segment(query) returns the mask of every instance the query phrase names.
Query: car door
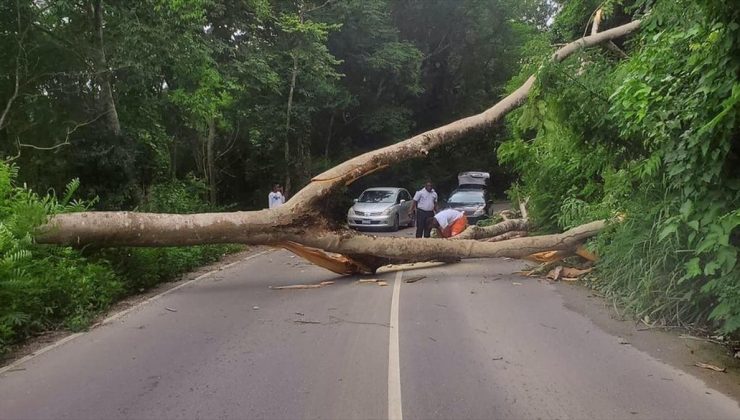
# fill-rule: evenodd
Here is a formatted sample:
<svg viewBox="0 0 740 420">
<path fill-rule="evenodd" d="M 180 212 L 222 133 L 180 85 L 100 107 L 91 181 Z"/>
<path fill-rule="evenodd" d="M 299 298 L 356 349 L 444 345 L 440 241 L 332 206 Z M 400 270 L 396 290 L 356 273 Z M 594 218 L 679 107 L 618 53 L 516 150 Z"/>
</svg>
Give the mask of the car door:
<svg viewBox="0 0 740 420">
<path fill-rule="evenodd" d="M 409 215 L 411 208 L 412 204 L 411 197 L 408 191 L 404 190 L 401 190 L 400 194 L 399 194 L 402 200 L 406 200 L 401 204 L 401 210 L 400 208 L 402 223 L 404 224 L 408 224 L 411 218 Z"/>
<path fill-rule="evenodd" d="M 400 203 L 402 199 L 402 195 L 400 191 L 397 193 L 395 197 L 394 212 L 393 214 L 398 216 L 399 220 L 399 224 L 403 224 L 402 208 L 402 204 Z"/>
</svg>

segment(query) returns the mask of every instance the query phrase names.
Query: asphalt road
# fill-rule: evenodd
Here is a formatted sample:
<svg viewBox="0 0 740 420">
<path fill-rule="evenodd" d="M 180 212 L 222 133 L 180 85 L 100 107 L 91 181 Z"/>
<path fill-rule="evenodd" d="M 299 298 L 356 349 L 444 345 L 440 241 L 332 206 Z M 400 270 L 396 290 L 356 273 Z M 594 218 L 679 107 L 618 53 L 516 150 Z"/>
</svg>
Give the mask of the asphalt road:
<svg viewBox="0 0 740 420">
<path fill-rule="evenodd" d="M 511 260 L 472 260 L 459 264 L 384 273 L 374 277 L 388 282 L 387 287 L 332 275 L 282 251 L 269 251 L 180 287 L 61 345 L 0 373 L 0 419 L 180 419 L 253 418 L 288 419 L 306 418 L 351 419 L 402 417 L 409 419 L 524 418 L 640 419 L 644 418 L 739 419 L 740 408 L 735 400 L 707 387 L 703 382 L 640 351 L 599 329 L 589 319 L 564 307 L 562 299 L 553 286 L 510 274 L 521 264 Z M 268 287 L 321 281 L 334 280 L 335 284 L 308 290 L 275 290 Z M 419 275 L 427 276 L 413 284 L 401 281 Z"/>
</svg>

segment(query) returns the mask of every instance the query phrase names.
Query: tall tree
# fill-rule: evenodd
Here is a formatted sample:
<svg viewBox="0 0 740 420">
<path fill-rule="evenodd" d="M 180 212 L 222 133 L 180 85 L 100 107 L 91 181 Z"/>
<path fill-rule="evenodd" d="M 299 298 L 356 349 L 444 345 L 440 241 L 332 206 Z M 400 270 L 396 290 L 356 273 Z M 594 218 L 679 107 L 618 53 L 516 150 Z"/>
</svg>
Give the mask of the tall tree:
<svg viewBox="0 0 740 420">
<path fill-rule="evenodd" d="M 285 118 L 284 162 L 285 168 L 285 192 L 290 195 L 294 175 L 298 176 L 299 182 L 307 180 L 311 174 L 310 136 L 311 134 L 310 117 L 321 104 L 315 101 L 322 99 L 315 97 L 323 90 L 335 83 L 340 76 L 334 68 L 340 63 L 329 51 L 326 44 L 329 33 L 340 26 L 315 19 L 314 14 L 324 8 L 330 2 L 318 3 L 301 0 L 294 2 L 288 2 L 278 7 L 279 14 L 277 25 L 280 31 L 281 44 L 285 49 L 288 67 L 287 75 L 288 79 Z M 306 101 L 296 107 L 297 92 Z M 299 76 L 305 81 L 299 88 Z M 296 129 L 296 119 L 300 119 L 299 125 Z M 296 115 L 296 110 L 300 111 L 300 115 Z M 291 142 L 295 148 L 291 151 Z"/>
<path fill-rule="evenodd" d="M 121 131 L 121 125 L 119 119 L 113 92 L 112 81 L 112 74 L 106 57 L 104 35 L 104 22 L 105 6 L 102 0 L 87 0 L 87 11 L 88 17 L 92 31 L 93 42 L 92 55 L 94 64 L 93 68 L 100 91 L 100 103 L 99 112 L 104 115 L 109 131 L 114 135 L 120 135 Z"/>
</svg>

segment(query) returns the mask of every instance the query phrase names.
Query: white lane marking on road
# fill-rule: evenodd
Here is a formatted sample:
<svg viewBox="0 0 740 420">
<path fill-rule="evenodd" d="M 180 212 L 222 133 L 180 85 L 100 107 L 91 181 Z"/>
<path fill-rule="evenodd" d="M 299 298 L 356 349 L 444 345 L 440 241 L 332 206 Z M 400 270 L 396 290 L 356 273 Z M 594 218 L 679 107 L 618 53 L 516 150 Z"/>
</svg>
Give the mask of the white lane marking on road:
<svg viewBox="0 0 740 420">
<path fill-rule="evenodd" d="M 157 300 L 166 295 L 218 272 L 226 269 L 238 264 L 251 260 L 274 250 L 267 250 L 248 256 L 245 258 L 218 268 L 218 269 L 210 271 L 174 287 L 164 291 L 141 302 L 133 306 L 112 315 L 91 327 L 90 331 L 75 333 L 65 337 L 45 347 L 19 359 L 12 363 L 4 367 L 0 368 L 0 375 L 6 372 L 14 369 L 26 362 L 92 331 L 93 329 L 121 318 L 137 308 Z"/>
<path fill-rule="evenodd" d="M 394 420 L 402 420 L 403 416 L 402 411 L 401 385 L 400 376 L 400 357 L 399 334 L 399 299 L 401 283 L 403 272 L 398 271 L 395 277 L 392 296 L 390 315 L 389 344 L 388 379 L 388 418 Z"/>
</svg>

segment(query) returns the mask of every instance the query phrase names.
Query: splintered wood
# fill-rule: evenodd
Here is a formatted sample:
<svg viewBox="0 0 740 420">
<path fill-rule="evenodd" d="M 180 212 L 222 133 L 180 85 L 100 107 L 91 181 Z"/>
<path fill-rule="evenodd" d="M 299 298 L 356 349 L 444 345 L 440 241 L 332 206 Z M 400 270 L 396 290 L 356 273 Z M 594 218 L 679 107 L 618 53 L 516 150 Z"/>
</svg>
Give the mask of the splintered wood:
<svg viewBox="0 0 740 420">
<path fill-rule="evenodd" d="M 374 284 L 378 286 L 387 286 L 388 284 L 387 282 L 377 279 L 361 279 L 357 281 L 357 284 Z"/>
<path fill-rule="evenodd" d="M 319 249 L 308 247 L 292 241 L 285 241 L 275 245 L 281 247 L 303 258 L 312 263 L 335 273 L 344 275 L 360 273 L 371 273 L 373 270 L 360 262 L 344 255 L 329 253 Z"/>
</svg>

